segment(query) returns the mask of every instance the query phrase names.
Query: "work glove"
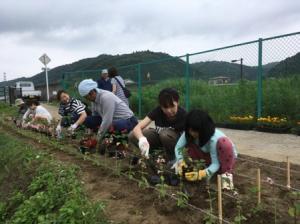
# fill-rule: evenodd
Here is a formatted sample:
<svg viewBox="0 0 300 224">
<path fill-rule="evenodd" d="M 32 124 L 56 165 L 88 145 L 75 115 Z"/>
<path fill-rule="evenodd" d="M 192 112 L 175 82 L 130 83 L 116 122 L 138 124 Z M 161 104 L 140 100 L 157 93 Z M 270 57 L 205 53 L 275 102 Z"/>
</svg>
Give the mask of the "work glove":
<svg viewBox="0 0 300 224">
<path fill-rule="evenodd" d="M 71 125 L 68 129 L 68 131 L 72 132 L 76 131 L 74 130 L 79 126 L 75 123 Z"/>
<path fill-rule="evenodd" d="M 56 129 L 56 133 L 60 133 L 62 129 L 61 130 L 61 125 L 59 125 L 61 124 L 57 125 Z"/>
<path fill-rule="evenodd" d="M 183 167 L 185 167 L 186 169 L 187 166 L 185 162 L 181 159 L 180 159 L 176 161 L 171 168 L 171 169 L 175 169 L 175 173 L 180 175 L 181 177 L 183 172 Z"/>
<path fill-rule="evenodd" d="M 186 180 L 191 181 L 197 181 L 202 179 L 206 177 L 206 171 L 204 170 L 201 170 L 197 171 L 189 172 L 185 173 L 185 176 Z"/>
<path fill-rule="evenodd" d="M 145 158 L 149 158 L 149 150 L 150 146 L 146 137 L 142 136 L 144 137 L 139 138 L 139 140 L 138 145 L 141 151 L 142 156 L 147 157 Z"/>
</svg>

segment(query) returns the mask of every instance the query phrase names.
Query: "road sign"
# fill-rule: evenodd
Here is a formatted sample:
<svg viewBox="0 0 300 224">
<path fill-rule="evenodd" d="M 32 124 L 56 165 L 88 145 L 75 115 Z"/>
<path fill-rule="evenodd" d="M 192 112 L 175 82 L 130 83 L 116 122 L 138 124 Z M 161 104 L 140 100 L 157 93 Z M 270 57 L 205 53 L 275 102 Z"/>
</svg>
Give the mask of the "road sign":
<svg viewBox="0 0 300 224">
<path fill-rule="evenodd" d="M 44 54 L 38 59 L 46 66 L 51 60 L 48 56 L 47 54 Z"/>
<path fill-rule="evenodd" d="M 48 71 L 47 64 L 52 60 L 47 56 L 49 55 L 43 54 L 39 59 L 45 66 L 46 83 L 47 97 L 47 102 L 49 102 L 49 91 L 48 76 Z"/>
</svg>

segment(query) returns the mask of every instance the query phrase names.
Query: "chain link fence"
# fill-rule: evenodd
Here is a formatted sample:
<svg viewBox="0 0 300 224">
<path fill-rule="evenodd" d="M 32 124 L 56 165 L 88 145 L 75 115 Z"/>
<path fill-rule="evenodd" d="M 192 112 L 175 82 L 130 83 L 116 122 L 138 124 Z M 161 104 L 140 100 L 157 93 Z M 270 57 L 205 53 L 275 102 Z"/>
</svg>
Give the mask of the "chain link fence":
<svg viewBox="0 0 300 224">
<path fill-rule="evenodd" d="M 188 110 L 195 108 L 200 108 L 209 112 L 217 122 L 222 122 L 234 115 L 244 116 L 251 115 L 255 117 L 270 116 L 284 116 L 294 120 L 300 119 L 300 32 L 289 34 L 247 42 L 176 57 L 167 56 L 156 60 L 146 61 L 137 64 L 116 66 L 120 74 L 126 81 L 126 86 L 134 93 L 130 99 L 130 105 L 134 112 L 141 118 L 157 105 L 157 97 L 160 90 L 166 87 L 174 87 L 180 92 L 180 104 Z M 63 74 L 62 87 L 70 91 L 74 96 L 79 97 L 76 89 L 79 82 L 87 78 L 99 79 L 102 67 L 96 70 L 75 71 Z"/>
</svg>

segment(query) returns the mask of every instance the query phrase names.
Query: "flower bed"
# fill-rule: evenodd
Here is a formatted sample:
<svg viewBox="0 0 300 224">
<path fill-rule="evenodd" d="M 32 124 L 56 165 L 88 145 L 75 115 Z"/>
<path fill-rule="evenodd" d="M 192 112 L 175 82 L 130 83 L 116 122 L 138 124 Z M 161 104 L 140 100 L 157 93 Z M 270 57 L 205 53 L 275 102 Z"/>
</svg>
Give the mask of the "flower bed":
<svg viewBox="0 0 300 224">
<path fill-rule="evenodd" d="M 300 121 L 299 121 L 294 125 L 294 128 L 292 128 L 291 122 L 286 119 L 288 118 L 282 117 L 284 118 L 276 117 L 270 117 L 272 116 L 262 117 L 257 119 L 250 115 L 246 116 L 231 116 L 228 121 L 226 121 L 223 123 L 216 123 L 216 126 L 222 128 L 234 129 L 241 130 L 255 130 L 263 132 L 276 133 L 293 133 L 297 135 L 300 135 Z"/>
<path fill-rule="evenodd" d="M 223 128 L 235 129 L 242 130 L 252 130 L 255 126 L 255 120 L 253 116 L 249 115 L 250 116 L 232 116 L 228 119 L 230 120 L 223 123 L 218 123 L 217 126 Z"/>
<path fill-rule="evenodd" d="M 257 120 L 256 130 L 265 132 L 278 133 L 290 133 L 291 126 L 287 120 L 287 118 L 272 117 L 268 116 L 269 117 L 262 117 L 258 119 Z"/>
</svg>

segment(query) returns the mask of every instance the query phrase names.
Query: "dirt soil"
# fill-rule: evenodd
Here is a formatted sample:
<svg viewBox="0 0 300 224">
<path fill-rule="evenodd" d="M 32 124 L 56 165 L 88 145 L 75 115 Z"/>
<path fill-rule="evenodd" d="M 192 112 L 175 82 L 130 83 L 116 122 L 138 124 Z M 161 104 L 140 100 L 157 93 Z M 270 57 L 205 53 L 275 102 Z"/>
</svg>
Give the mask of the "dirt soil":
<svg viewBox="0 0 300 224">
<path fill-rule="evenodd" d="M 180 208 L 176 206 L 176 201 L 168 197 L 164 199 L 160 200 L 157 193 L 152 189 L 143 189 L 139 187 L 137 183 L 123 176 L 119 177 L 106 168 L 97 166 L 91 162 L 70 154 L 57 150 L 49 145 L 40 143 L 34 138 L 22 135 L 14 130 L 7 127 L 3 127 L 6 131 L 29 144 L 33 144 L 41 150 L 49 150 L 56 159 L 68 164 L 77 164 L 81 169 L 80 177 L 88 194 L 93 201 L 105 201 L 107 205 L 106 210 L 106 214 L 113 223 L 144 223 L 142 224 L 159 223 L 203 223 L 204 216 L 202 212 L 193 209 L 185 208 Z M 270 176 L 277 184 L 286 185 L 286 176 L 285 163 L 278 162 L 241 155 L 236 165 L 234 179 L 235 186 L 239 194 L 239 199 L 241 207 L 241 214 L 247 218 L 246 223 L 274 223 L 275 213 L 277 219 L 277 223 L 293 223 L 293 218 L 289 217 L 288 210 L 292 203 L 289 197 L 290 192 L 285 188 L 279 188 L 264 182 L 262 184 L 262 209 L 257 208 L 257 201 L 255 189 L 257 168 L 261 168 L 261 178 L 263 182 Z M 194 184 L 184 183 L 185 188 L 191 197 L 189 203 L 201 209 L 209 210 L 209 197 L 204 182 L 199 182 Z M 232 198 L 232 193 L 227 193 L 223 197 L 224 218 L 231 221 L 238 215 L 238 202 L 236 198 Z M 300 188 L 300 165 L 292 164 L 291 181 L 292 187 Z M 97 155 L 98 161 L 105 159 L 110 168 L 114 166 L 116 160 Z M 212 204 L 215 216 L 217 215 L 216 204 L 216 193 L 211 189 Z M 128 167 L 128 163 L 127 159 L 119 160 L 121 167 Z M 175 193 L 179 190 L 178 187 L 168 187 L 169 192 Z M 215 180 L 212 180 L 212 189 L 216 189 Z M 75 153 L 78 149 L 73 148 Z M 127 169 L 120 169 L 124 172 Z"/>
</svg>

